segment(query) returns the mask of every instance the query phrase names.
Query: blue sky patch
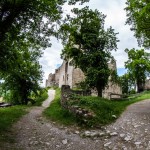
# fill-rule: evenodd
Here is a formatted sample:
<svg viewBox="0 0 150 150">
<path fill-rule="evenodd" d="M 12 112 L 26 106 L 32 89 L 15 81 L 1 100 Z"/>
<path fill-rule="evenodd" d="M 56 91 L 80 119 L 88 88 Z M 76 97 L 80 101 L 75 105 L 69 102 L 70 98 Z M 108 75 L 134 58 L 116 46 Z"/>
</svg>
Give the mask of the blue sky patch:
<svg viewBox="0 0 150 150">
<path fill-rule="evenodd" d="M 117 74 L 120 76 L 124 75 L 127 71 L 127 69 L 123 68 L 117 68 Z"/>
</svg>

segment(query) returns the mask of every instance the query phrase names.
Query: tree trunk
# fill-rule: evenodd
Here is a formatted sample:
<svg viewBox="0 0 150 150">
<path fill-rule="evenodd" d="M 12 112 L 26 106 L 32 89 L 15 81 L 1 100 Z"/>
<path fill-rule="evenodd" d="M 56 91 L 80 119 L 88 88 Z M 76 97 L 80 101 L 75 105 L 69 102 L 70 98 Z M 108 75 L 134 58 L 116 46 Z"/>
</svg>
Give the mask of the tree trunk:
<svg viewBox="0 0 150 150">
<path fill-rule="evenodd" d="M 27 89 L 26 82 L 22 82 L 24 81 L 21 82 L 25 84 L 21 84 L 20 95 L 22 104 L 27 105 L 28 103 L 28 94 Z"/>
<path fill-rule="evenodd" d="M 102 88 L 101 87 L 97 87 L 98 97 L 102 97 Z"/>
<path fill-rule="evenodd" d="M 139 93 L 143 91 L 144 89 L 143 83 L 139 81 L 137 81 L 137 92 Z"/>
</svg>

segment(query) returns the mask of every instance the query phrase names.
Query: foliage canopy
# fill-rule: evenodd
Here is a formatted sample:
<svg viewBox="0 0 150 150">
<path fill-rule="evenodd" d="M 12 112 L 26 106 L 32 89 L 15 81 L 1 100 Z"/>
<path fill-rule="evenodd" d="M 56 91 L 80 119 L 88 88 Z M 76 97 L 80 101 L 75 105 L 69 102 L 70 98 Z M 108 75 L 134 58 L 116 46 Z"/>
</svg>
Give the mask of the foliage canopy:
<svg viewBox="0 0 150 150">
<path fill-rule="evenodd" d="M 4 81 L 4 83 L 2 85 L 4 91 L 8 91 L 8 92 L 10 96 L 9 97 L 10 101 L 16 104 L 27 104 L 32 93 L 38 94 L 37 93 L 37 91 L 40 90 L 39 81 L 43 80 L 42 79 L 42 74 L 41 67 L 38 61 L 39 58 L 41 54 L 41 52 L 39 51 L 27 48 L 22 45 L 18 50 L 16 44 L 15 47 L 12 47 L 13 54 L 11 59 L 9 59 L 10 66 L 8 67 L 6 72 L 0 74 L 1 79 L 5 80 Z"/>
<path fill-rule="evenodd" d="M 97 10 L 94 11 L 89 9 L 90 8 L 86 7 L 82 9 L 81 10 L 77 9 L 72 10 L 76 16 L 72 19 L 70 24 L 66 24 L 62 26 L 62 29 L 68 29 L 69 32 L 67 37 L 69 37 L 66 41 L 64 49 L 62 54 L 65 59 L 72 59 L 72 62 L 84 72 L 86 76 L 86 83 L 87 83 L 89 87 L 96 87 L 98 92 L 98 96 L 102 96 L 102 91 L 107 84 L 110 73 L 111 72 L 108 66 L 108 63 L 112 57 L 110 51 L 112 50 L 116 50 L 117 48 L 117 41 L 116 34 L 112 28 L 113 27 L 111 27 L 106 30 L 104 28 L 105 15 L 104 15 Z M 66 32 L 65 35 L 66 37 Z"/>
<path fill-rule="evenodd" d="M 16 103 L 27 104 L 28 98 L 32 92 L 36 93 L 39 88 L 39 83 L 37 83 L 41 80 L 42 74 L 41 67 L 39 64 L 38 60 L 41 55 L 41 49 L 45 48 L 51 45 L 50 40 L 51 36 L 58 37 L 58 31 L 57 27 L 63 22 L 63 5 L 67 3 L 71 6 L 77 2 L 83 3 L 89 0 L 33 0 L 35 1 L 27 0 L 1 0 L 0 3 L 0 65 L 1 63 L 0 70 L 0 77 L 5 81 L 3 84 L 4 89 L 11 91 L 12 97 Z"/>
<path fill-rule="evenodd" d="M 150 65 L 149 54 L 144 51 L 144 49 L 139 50 L 135 50 L 134 48 L 130 50 L 128 49 L 126 49 L 125 52 L 128 53 L 128 60 L 129 61 L 125 62 L 125 66 L 128 70 L 129 74 L 131 74 L 137 86 L 137 91 L 139 92 L 143 91 L 144 86 L 146 78 L 147 77 L 149 76 L 150 70 Z"/>
<path fill-rule="evenodd" d="M 127 19 L 126 23 L 130 25 L 132 25 L 131 30 L 133 30 L 135 32 L 135 36 L 138 40 L 139 45 L 143 45 L 145 47 L 150 47 L 150 32 L 149 27 L 150 29 L 150 1 L 146 0 L 127 0 L 126 5 L 128 6 L 124 9 L 126 9 L 127 15 Z"/>
</svg>

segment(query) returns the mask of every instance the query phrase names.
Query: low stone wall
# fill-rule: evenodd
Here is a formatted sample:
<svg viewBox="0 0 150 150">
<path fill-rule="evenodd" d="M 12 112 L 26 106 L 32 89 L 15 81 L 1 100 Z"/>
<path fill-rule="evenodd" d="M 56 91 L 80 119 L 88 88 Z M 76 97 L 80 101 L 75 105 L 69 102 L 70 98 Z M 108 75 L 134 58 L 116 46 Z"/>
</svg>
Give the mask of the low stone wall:
<svg viewBox="0 0 150 150">
<path fill-rule="evenodd" d="M 91 92 L 89 91 L 79 91 L 71 90 L 69 85 L 62 85 L 61 90 L 61 106 L 66 109 L 67 109 L 85 123 L 88 123 L 88 120 L 93 118 L 95 115 L 94 113 L 89 110 L 88 110 L 84 108 L 82 108 L 76 105 L 70 105 L 70 103 L 72 100 L 72 95 L 74 94 L 86 96 L 91 95 Z"/>
<path fill-rule="evenodd" d="M 70 96 L 73 94 L 85 96 L 90 96 L 91 95 L 91 91 L 87 91 L 81 90 L 82 91 L 78 90 L 74 90 L 70 89 L 70 86 L 68 85 L 62 85 L 61 90 L 61 105 L 65 108 L 69 107 L 66 105 L 69 100 Z"/>
<path fill-rule="evenodd" d="M 62 85 L 61 90 L 61 106 L 66 109 L 68 109 L 68 102 L 70 97 L 72 93 L 72 92 L 69 85 Z"/>
</svg>

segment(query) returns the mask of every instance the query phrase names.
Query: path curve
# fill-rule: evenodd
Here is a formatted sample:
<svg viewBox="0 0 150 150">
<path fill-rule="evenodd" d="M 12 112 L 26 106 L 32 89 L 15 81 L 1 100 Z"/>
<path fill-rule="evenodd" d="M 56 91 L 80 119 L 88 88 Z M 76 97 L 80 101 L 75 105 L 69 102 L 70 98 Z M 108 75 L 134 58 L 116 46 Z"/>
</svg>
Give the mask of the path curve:
<svg viewBox="0 0 150 150">
<path fill-rule="evenodd" d="M 54 99 L 55 95 L 55 90 L 48 90 L 48 98 L 43 102 L 42 106 L 46 108 L 49 107 L 50 104 L 53 99 Z"/>
<path fill-rule="evenodd" d="M 117 150 L 150 150 L 150 100 L 145 100 L 133 104 L 128 107 L 127 108 L 126 110 L 117 121 L 113 124 L 107 127 L 107 130 L 112 132 L 116 132 L 117 134 L 117 136 L 113 137 L 110 138 L 105 141 L 106 149 Z"/>
<path fill-rule="evenodd" d="M 11 149 L 23 150 L 150 150 L 150 133 L 149 135 L 150 129 L 150 100 L 145 100 L 140 102 L 130 105 L 117 121 L 111 125 L 106 127 L 106 131 L 115 134 L 111 136 L 92 139 L 88 138 L 82 138 L 78 135 L 76 131 L 78 129 L 73 129 L 62 126 L 58 126 L 53 122 L 49 121 L 42 117 L 42 111 L 48 106 L 48 102 L 44 102 L 43 105 L 45 107 L 36 107 L 32 108 L 30 112 L 23 117 L 18 123 L 14 125 L 13 130 L 15 132 L 14 136 L 16 139 L 16 143 L 14 143 Z M 10 145 L 3 150 L 10 150 Z M 49 102 L 52 100 L 51 91 L 50 94 L 51 99 Z"/>
</svg>

